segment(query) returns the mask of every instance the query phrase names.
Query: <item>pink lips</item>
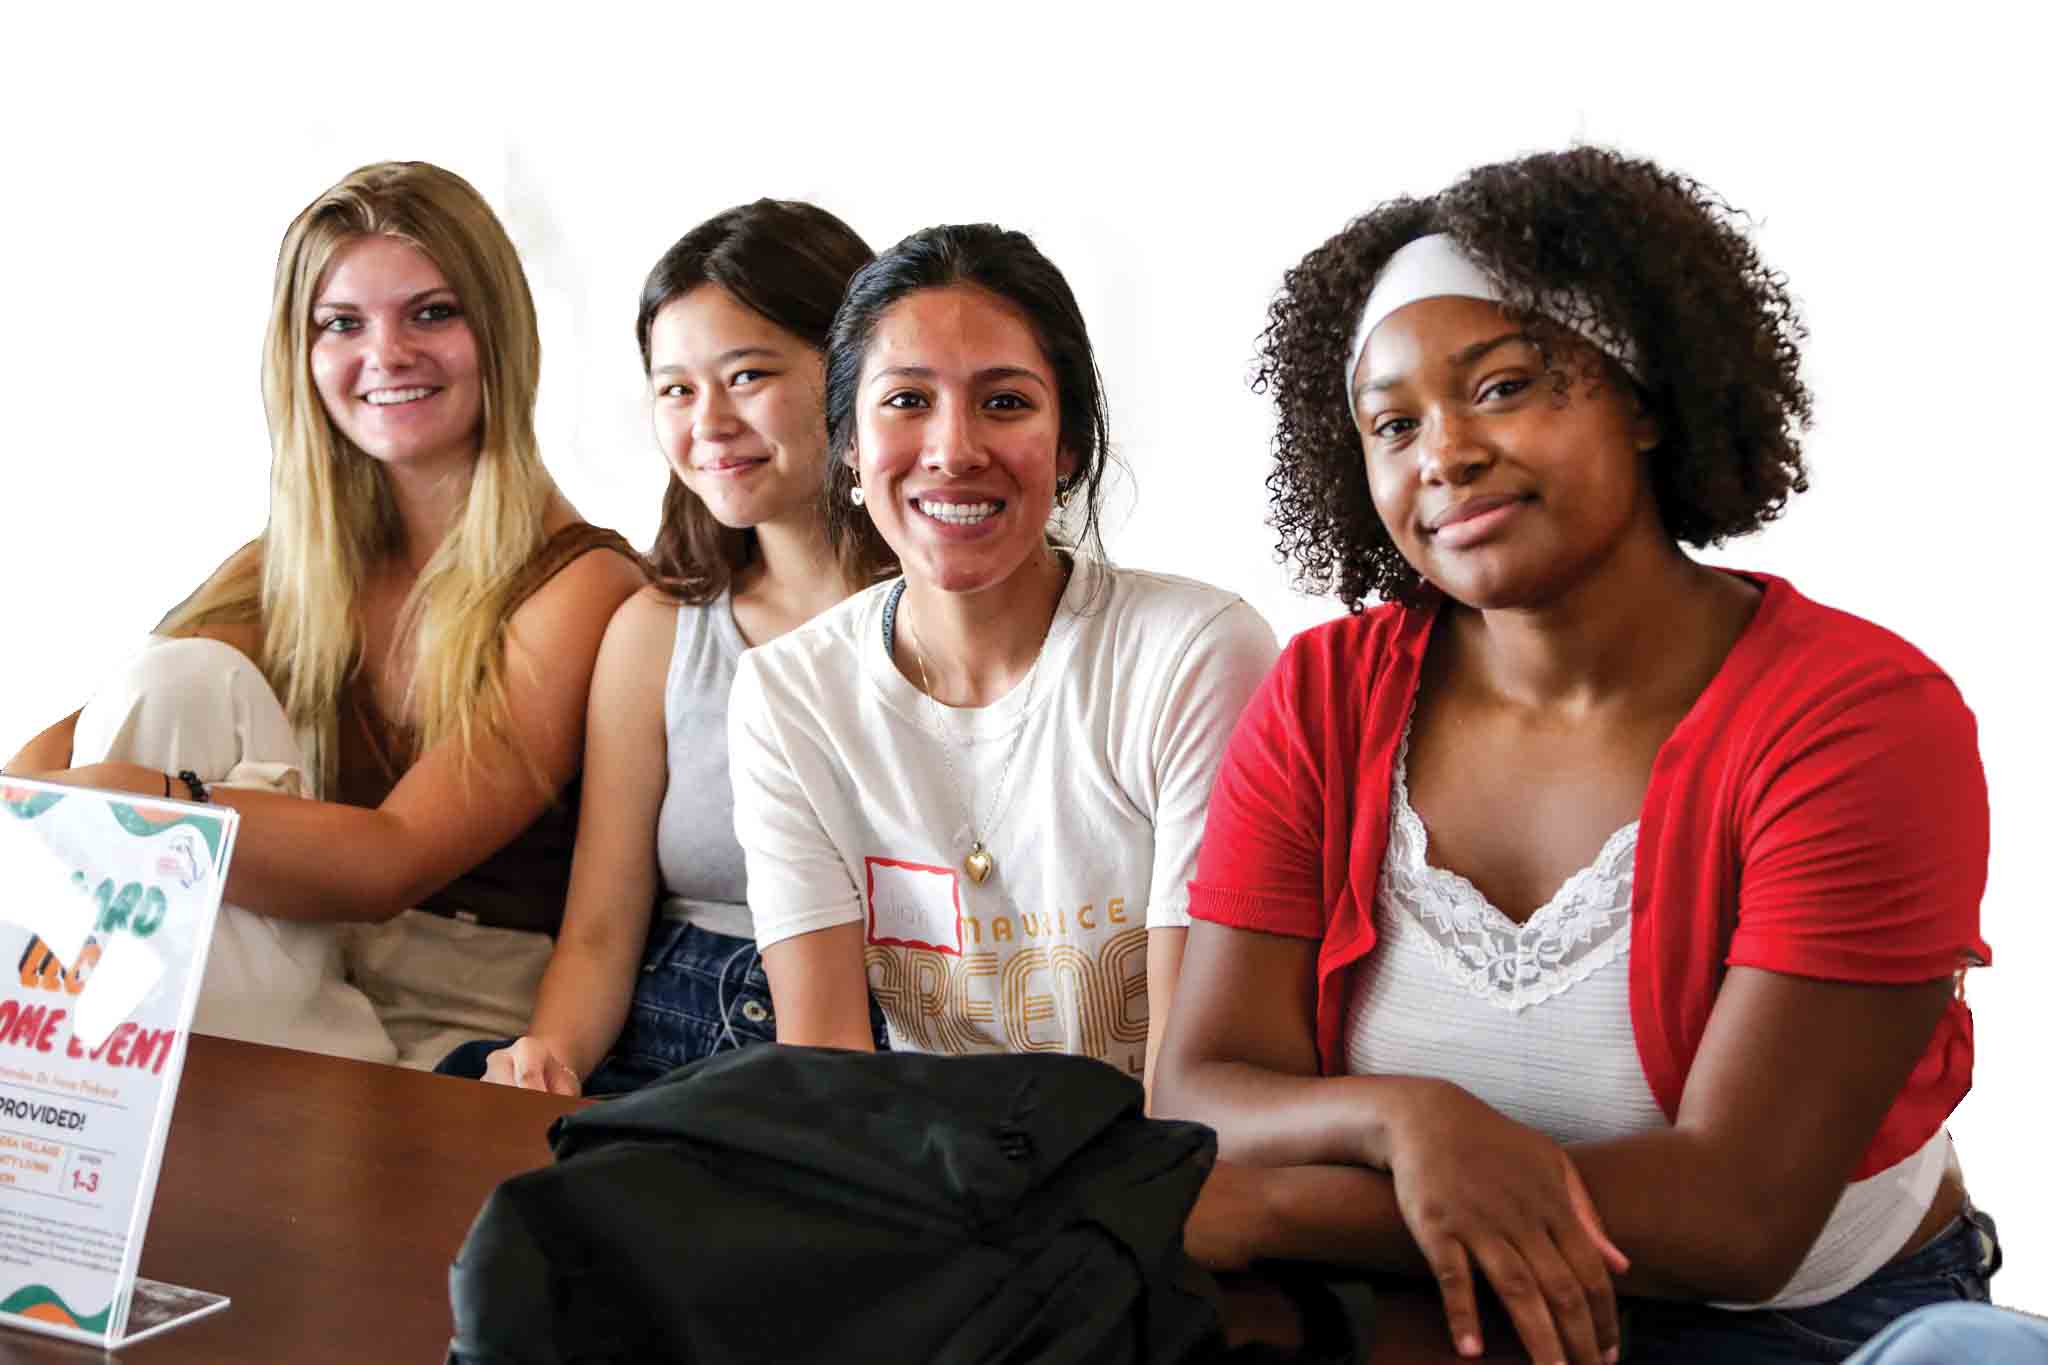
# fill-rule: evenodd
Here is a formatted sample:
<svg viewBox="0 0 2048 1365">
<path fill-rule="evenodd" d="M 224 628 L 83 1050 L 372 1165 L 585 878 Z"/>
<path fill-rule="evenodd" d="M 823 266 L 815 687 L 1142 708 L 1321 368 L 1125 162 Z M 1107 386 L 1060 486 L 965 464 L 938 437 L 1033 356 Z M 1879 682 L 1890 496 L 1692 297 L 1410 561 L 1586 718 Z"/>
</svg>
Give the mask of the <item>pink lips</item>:
<svg viewBox="0 0 2048 1365">
<path fill-rule="evenodd" d="M 1524 498 L 1508 495 L 1484 495 L 1465 499 L 1442 512 L 1426 526 L 1439 547 L 1459 549 L 1484 541 L 1516 516 L 1526 502 Z"/>
<path fill-rule="evenodd" d="M 1499 494 L 1471 497 L 1453 505 L 1426 523 L 1427 529 L 1433 532 L 1442 530 L 1446 527 L 1482 516 L 1499 508 L 1519 503 L 1522 499 L 1514 495 Z"/>
</svg>

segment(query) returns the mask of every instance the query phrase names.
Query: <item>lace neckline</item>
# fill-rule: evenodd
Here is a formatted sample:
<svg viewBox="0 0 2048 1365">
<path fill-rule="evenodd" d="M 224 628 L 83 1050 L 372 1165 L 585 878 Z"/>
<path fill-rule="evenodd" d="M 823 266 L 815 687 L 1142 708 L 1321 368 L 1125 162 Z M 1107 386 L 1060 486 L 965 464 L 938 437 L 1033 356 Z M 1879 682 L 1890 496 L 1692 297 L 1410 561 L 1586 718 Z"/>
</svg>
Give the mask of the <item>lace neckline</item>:
<svg viewBox="0 0 2048 1365">
<path fill-rule="evenodd" d="M 1410 801 L 1406 773 L 1412 715 L 1396 753 L 1388 846 L 1383 863 L 1380 899 L 1384 907 L 1422 928 L 1432 957 L 1461 986 L 1503 1008 L 1516 1011 L 1555 996 L 1622 954 L 1626 947 L 1639 821 L 1631 821 L 1610 835 L 1591 863 L 1575 872 L 1525 922 L 1515 922 L 1462 874 L 1428 863 L 1428 832 Z"/>
</svg>

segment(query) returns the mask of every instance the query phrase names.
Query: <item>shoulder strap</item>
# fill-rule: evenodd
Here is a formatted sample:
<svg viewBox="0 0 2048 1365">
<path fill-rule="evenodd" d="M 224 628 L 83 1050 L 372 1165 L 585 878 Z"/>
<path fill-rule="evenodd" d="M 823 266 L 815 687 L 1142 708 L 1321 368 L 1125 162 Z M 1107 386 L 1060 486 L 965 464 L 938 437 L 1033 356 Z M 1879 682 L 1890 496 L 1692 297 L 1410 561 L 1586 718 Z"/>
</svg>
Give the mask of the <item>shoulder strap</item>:
<svg viewBox="0 0 2048 1365">
<path fill-rule="evenodd" d="M 519 571 L 508 599 L 507 616 L 515 612 L 564 568 L 585 554 L 598 549 L 613 549 L 637 565 L 644 565 L 641 557 L 624 538 L 615 531 L 579 521 L 563 526 L 550 537 Z"/>
</svg>

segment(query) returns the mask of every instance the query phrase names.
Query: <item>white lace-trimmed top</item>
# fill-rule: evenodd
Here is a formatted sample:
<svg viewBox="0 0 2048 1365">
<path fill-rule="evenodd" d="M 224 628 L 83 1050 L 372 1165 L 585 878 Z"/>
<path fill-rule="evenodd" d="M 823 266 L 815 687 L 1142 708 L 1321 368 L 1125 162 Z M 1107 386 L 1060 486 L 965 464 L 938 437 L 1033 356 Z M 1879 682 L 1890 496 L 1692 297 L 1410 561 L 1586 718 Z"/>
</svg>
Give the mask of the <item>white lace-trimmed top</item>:
<svg viewBox="0 0 2048 1365">
<path fill-rule="evenodd" d="M 1410 802 L 1406 778 L 1407 740 L 1405 733 L 1396 759 L 1388 842 L 1375 904 L 1376 948 L 1358 966 L 1347 1018 L 1346 1058 L 1352 1074 L 1431 1075 L 1455 1082 L 1505 1116 L 1566 1143 L 1606 1140 L 1667 1125 L 1642 1072 L 1629 1009 L 1627 967 L 1637 826 L 1633 821 L 1610 836 L 1591 864 L 1577 872 L 1522 925 L 1498 910 L 1466 877 L 1428 864 L 1428 832 Z M 1853 1287 L 1897 1254 L 1933 1199 L 1950 1149 L 1942 1130 L 1917 1152 L 1877 1175 L 1849 1185 L 1805 1262 L 1769 1307 L 1798 1307 L 1826 1301 Z"/>
</svg>

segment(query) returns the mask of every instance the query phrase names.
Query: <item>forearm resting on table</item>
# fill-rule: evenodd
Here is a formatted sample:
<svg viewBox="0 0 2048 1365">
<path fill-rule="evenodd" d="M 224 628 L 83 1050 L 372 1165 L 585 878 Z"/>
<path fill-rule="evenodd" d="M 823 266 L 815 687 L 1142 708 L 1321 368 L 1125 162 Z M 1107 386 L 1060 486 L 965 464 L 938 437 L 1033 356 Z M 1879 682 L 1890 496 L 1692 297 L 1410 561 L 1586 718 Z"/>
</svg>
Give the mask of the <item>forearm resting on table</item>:
<svg viewBox="0 0 2048 1365">
<path fill-rule="evenodd" d="M 1631 1259 L 1629 1272 L 1616 1277 L 1617 1291 L 1631 1295 L 1692 1300 L 1763 1301 L 1783 1288 L 1812 1239 L 1786 1227 L 1732 1171 L 1716 1171 L 1716 1155 L 1699 1136 L 1674 1129 L 1567 1150 L 1592 1196 L 1608 1237 Z M 1326 1261 L 1388 1271 L 1428 1273 L 1400 1212 L 1391 1175 L 1360 1162 L 1336 1163 L 1340 1132 L 1313 1133 L 1304 1125 L 1287 1132 L 1248 1132 L 1250 1124 L 1236 1122 L 1223 1149 L 1224 1160 L 1253 1163 L 1244 1175 L 1257 1191 L 1243 1215 L 1252 1221 L 1243 1241 L 1251 1257 Z M 1203 1118 L 1200 1108 L 1176 1110 L 1177 1116 Z M 1309 1162 L 1291 1160 L 1297 1152 L 1320 1152 Z"/>
<path fill-rule="evenodd" d="M 1155 1087 L 1155 1112 L 1164 1117 L 1192 1119 L 1217 1128 L 1222 1159 L 1260 1166 L 1355 1165 L 1386 1167 L 1390 1117 L 1418 1088 L 1442 1084 L 1426 1078 L 1394 1076 L 1325 1076 L 1277 1071 L 1251 1063 L 1221 1060 L 1184 1062 L 1165 1049 Z"/>
<path fill-rule="evenodd" d="M 1629 1270 L 1615 1277 L 1616 1291 L 1626 1295 L 1687 1300 L 1766 1302 L 1788 1282 L 1820 1230 L 1771 1206 L 1757 1182 L 1736 1170 L 1700 1135 L 1674 1128 L 1603 1143 L 1567 1149 L 1588 1188 L 1607 1235 L 1630 1259 Z M 1400 1213 L 1391 1176 L 1361 1164 L 1264 1164 L 1225 1172 L 1254 1192 L 1231 1200 L 1232 1215 L 1248 1222 L 1232 1241 L 1251 1259 L 1298 1259 L 1356 1265 L 1369 1269 L 1424 1274 L 1428 1272 Z M 1253 1160 L 1268 1159 L 1285 1144 L 1269 1141 L 1253 1151 Z M 1225 1158 L 1246 1159 L 1248 1143 L 1228 1145 Z"/>
<path fill-rule="evenodd" d="M 1208 1060 L 1182 1066 L 1159 1078 L 1160 1113 L 1209 1123 L 1219 1130 L 1222 1160 L 1264 1168 L 1251 1175 L 1257 1197 L 1243 1203 L 1254 1228 L 1244 1242 L 1253 1257 L 1323 1260 L 1378 1269 L 1427 1273 L 1425 1264 L 1398 1208 L 1392 1178 L 1381 1168 L 1388 1163 L 1389 1132 L 1402 1106 L 1439 1081 L 1413 1077 L 1329 1077 L 1283 1073 L 1244 1063 Z M 1637 1248 L 1609 1218 L 1606 1230 L 1639 1267 L 1619 1288 L 1671 1297 L 1703 1297 L 1689 1277 L 1671 1278 L 1665 1256 L 1638 1258 Z M 1601 1153 L 1614 1177 L 1608 1188 L 1617 1201 L 1626 1201 L 1639 1164 Z M 1668 1208 L 1669 1169 L 1658 1169 L 1641 1205 L 1649 1213 Z M 1671 1229 L 1659 1225 L 1652 1243 L 1658 1252 L 1670 1250 Z M 1608 1210 L 1594 1187 L 1595 1204 L 1605 1218 Z"/>
<path fill-rule="evenodd" d="M 1614 1280 L 1619 1293 L 1660 1298 L 1756 1301 L 1770 1297 L 1789 1275 L 1739 1259 L 1749 1253 L 1758 1239 L 1740 1234 L 1730 1216 L 1702 1221 L 1693 1205 L 1700 1202 L 1678 1194 L 1667 1158 L 1642 1153 L 1628 1162 L 1653 1176 L 1653 1184 L 1630 1199 L 1601 1201 L 1600 1172 L 1611 1195 L 1617 1178 L 1633 1183 L 1634 1173 L 1623 1175 L 1608 1154 L 1572 1152 L 1591 1186 L 1608 1234 L 1631 1259 L 1631 1269 Z M 1260 1189 L 1256 1229 L 1249 1240 L 1256 1258 L 1320 1261 L 1423 1276 L 1429 1271 L 1401 1217 L 1390 1175 L 1358 1166 L 1298 1166 L 1263 1169 L 1256 1174 Z M 1615 1217 L 1633 1210 L 1643 1216 Z"/>
<path fill-rule="evenodd" d="M 1770 1195 L 1752 1173 L 1734 1169 L 1703 1135 L 1674 1128 L 1567 1149 L 1590 1193 L 1609 1236 L 1630 1258 L 1630 1270 L 1615 1280 L 1623 1294 L 1672 1299 L 1762 1302 L 1779 1292 L 1795 1272 L 1820 1229 L 1785 1217 L 1784 1201 Z"/>
<path fill-rule="evenodd" d="M 1410 1084 L 1433 1084 L 1400 1077 L 1326 1077 L 1280 1073 L 1245 1063 L 1209 1061 L 1172 1068 L 1157 1081 L 1155 1108 L 1162 1115 L 1205 1122 L 1218 1129 L 1222 1163 L 1218 1194 L 1228 1201 L 1227 1217 L 1245 1219 L 1248 1225 L 1234 1242 L 1251 1259 L 1297 1259 L 1348 1264 L 1389 1271 L 1428 1273 L 1402 1217 L 1390 1175 L 1366 1162 L 1384 1159 L 1385 1123 L 1369 1117 L 1378 1105 L 1395 1104 Z"/>
<path fill-rule="evenodd" d="M 1309 1261 L 1348 1265 L 1387 1272 L 1427 1275 L 1430 1271 L 1403 1222 L 1391 1178 L 1384 1172 L 1356 1166 L 1312 1165 L 1257 1169 L 1254 1178 L 1259 1189 L 1255 1230 L 1249 1242 L 1254 1259 Z"/>
<path fill-rule="evenodd" d="M 1225 1211 L 1199 1210 L 1190 1234 L 1190 1252 L 1202 1259 L 1211 1246 L 1227 1247 L 1227 1263 L 1293 1260 L 1353 1266 L 1373 1271 L 1427 1277 L 1430 1272 L 1401 1215 L 1390 1175 L 1366 1167 L 1325 1165 L 1233 1169 L 1225 1163 L 1211 1179 L 1248 1185 L 1253 1194 L 1228 1199 Z M 1683 1213 L 1649 1199 L 1643 1207 L 1664 1211 L 1640 1225 L 1621 1226 L 1607 1217 L 1607 1232 L 1633 1260 L 1629 1272 L 1615 1276 L 1616 1292 L 1627 1295 L 1688 1300 L 1717 1299 L 1748 1303 L 1768 1299 L 1790 1277 L 1736 1259 L 1753 1240 L 1714 1232 L 1711 1226 L 1685 1225 Z M 1202 1215 L 1243 1220 L 1239 1226 L 1216 1229 L 1198 1226 Z M 1657 1188 L 1668 1193 L 1673 1185 L 1668 1174 L 1660 1174 Z"/>
<path fill-rule="evenodd" d="M 387 921 L 446 884 L 460 870 L 437 841 L 390 812 L 217 784 L 208 789 L 209 802 L 236 810 L 243 819 L 224 898 L 243 909 L 278 918 L 324 922 Z M 44 770 L 22 761 L 9 767 L 7 774 L 117 793 L 185 799 L 187 790 L 171 776 L 138 764 L 114 762 Z M 43 746 L 52 732 L 47 732 L 29 747 Z"/>
<path fill-rule="evenodd" d="M 243 818 L 224 898 L 246 910 L 287 920 L 382 922 L 393 918 L 445 885 L 461 868 L 447 869 L 403 818 L 384 810 L 315 801 L 263 791 L 216 787 L 209 794 L 214 803 L 235 808 Z"/>
</svg>

